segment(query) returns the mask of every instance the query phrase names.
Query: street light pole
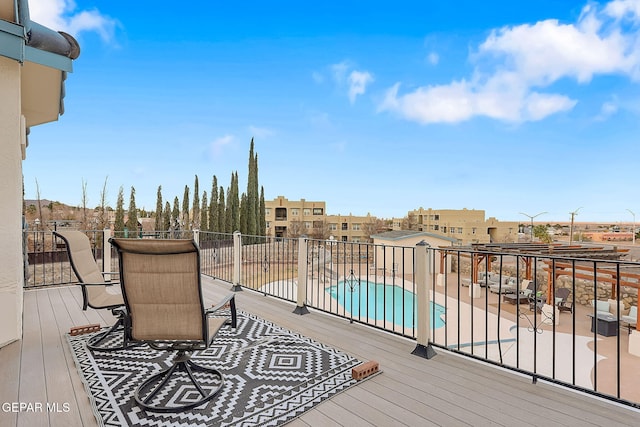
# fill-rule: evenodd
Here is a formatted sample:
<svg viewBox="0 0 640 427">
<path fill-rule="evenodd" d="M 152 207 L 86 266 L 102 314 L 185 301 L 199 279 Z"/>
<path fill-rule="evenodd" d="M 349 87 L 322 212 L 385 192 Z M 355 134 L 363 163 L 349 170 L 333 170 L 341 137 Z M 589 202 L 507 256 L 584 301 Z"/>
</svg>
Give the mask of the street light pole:
<svg viewBox="0 0 640 427">
<path fill-rule="evenodd" d="M 530 215 L 526 213 L 520 212 L 520 214 L 521 214 L 529 218 L 530 218 L 531 223 L 530 232 L 530 242 L 533 242 L 533 219 L 543 214 L 545 214 L 548 212 L 541 212 L 537 214 L 533 215 Z"/>
<path fill-rule="evenodd" d="M 626 209 L 627 211 L 631 213 L 633 218 L 632 235 L 632 245 L 636 246 L 635 245 L 635 240 L 636 236 L 635 227 L 635 213 L 629 209 Z"/>
<path fill-rule="evenodd" d="M 573 234 L 574 222 L 574 218 L 578 213 L 578 211 L 583 207 L 580 207 L 575 210 L 576 211 L 570 212 L 571 217 L 570 234 L 570 240 L 569 245 L 571 245 L 573 240 Z"/>
</svg>

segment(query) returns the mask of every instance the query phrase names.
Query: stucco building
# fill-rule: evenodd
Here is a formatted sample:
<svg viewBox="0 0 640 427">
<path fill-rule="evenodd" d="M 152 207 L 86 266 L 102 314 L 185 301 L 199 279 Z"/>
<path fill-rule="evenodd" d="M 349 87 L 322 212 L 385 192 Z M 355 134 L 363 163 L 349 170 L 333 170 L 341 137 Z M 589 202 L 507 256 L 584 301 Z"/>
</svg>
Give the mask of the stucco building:
<svg viewBox="0 0 640 427">
<path fill-rule="evenodd" d="M 519 222 L 502 222 L 492 217 L 485 219 L 485 210 L 467 209 L 458 210 L 448 209 L 425 209 L 421 208 L 408 212 L 409 223 L 413 229 L 455 239 L 460 245 L 467 245 L 473 243 L 502 243 L 517 242 Z M 394 229 L 399 229 L 400 221 L 394 219 Z"/>
<path fill-rule="evenodd" d="M 0 271 L 0 347 L 22 337 L 23 286 L 24 282 L 22 220 L 23 197 L 22 180 L 22 162 L 26 157 L 30 127 L 54 121 L 63 113 L 64 83 L 67 73 L 72 71 L 72 60 L 79 56 L 80 49 L 76 40 L 68 34 L 54 31 L 30 20 L 27 0 L 0 0 L 0 174 L 0 239 L 0 257 L 2 264 Z"/>
</svg>

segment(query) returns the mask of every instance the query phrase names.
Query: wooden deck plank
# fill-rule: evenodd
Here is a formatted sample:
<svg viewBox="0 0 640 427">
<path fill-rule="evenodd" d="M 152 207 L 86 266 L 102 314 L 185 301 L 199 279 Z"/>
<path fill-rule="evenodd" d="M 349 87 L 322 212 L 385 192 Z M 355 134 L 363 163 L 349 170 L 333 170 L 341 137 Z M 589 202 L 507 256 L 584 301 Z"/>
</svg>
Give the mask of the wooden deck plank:
<svg viewBox="0 0 640 427">
<path fill-rule="evenodd" d="M 73 288 L 66 287 L 50 293 L 50 299 L 56 315 L 56 322 L 59 333 L 62 338 L 64 354 L 64 361 L 68 376 L 67 380 L 71 385 L 73 394 L 73 398 L 70 397 L 71 411 L 75 413 L 80 419 L 80 424 L 84 427 L 98 426 L 94 413 L 92 409 L 82 381 L 77 373 L 77 368 L 67 341 L 66 335 L 72 326 L 74 326 L 69 309 L 74 307 Z"/>
<path fill-rule="evenodd" d="M 43 350 L 41 334 L 40 316 L 36 292 L 24 292 L 24 300 L 23 333 L 20 369 L 20 385 L 18 401 L 25 404 L 42 405 L 47 401 Z M 31 412 L 23 411 L 18 413 L 17 427 L 27 427 L 48 426 L 49 422 L 47 413 L 41 410 Z"/>
<path fill-rule="evenodd" d="M 0 388 L 0 403 L 9 403 L 18 402 L 20 382 L 20 358 L 22 343 L 21 341 L 16 341 L 1 348 L 0 349 L 0 371 L 2 380 L 2 384 Z M 17 413 L 10 411 L 0 411 L 0 425 L 8 425 L 15 426 L 17 421 Z"/>
<path fill-rule="evenodd" d="M 612 426 L 633 425 L 640 416 L 640 411 L 542 382 L 533 385 L 530 378 L 440 350 L 435 358 L 427 360 L 411 355 L 416 342 L 314 311 L 304 316 L 293 314 L 294 305 L 249 291 L 237 292 L 238 308 L 337 348 L 362 360 L 377 360 L 383 373 L 346 390 L 305 413 L 290 424 L 297 427 L 311 426 L 434 425 L 452 426 L 479 425 L 605 425 Z M 53 413 L 49 418 L 20 416 L 17 425 L 70 425 L 97 426 L 92 409 L 78 374 L 64 335 L 71 326 L 89 323 L 98 316 L 103 324 L 113 323 L 110 311 L 82 310 L 80 288 L 71 286 L 63 288 L 25 292 L 25 336 L 22 341 L 0 349 L 0 366 L 13 366 L 19 374 L 19 384 L 3 383 L 0 395 L 24 401 L 46 401 L 52 397 L 51 381 L 68 381 L 71 385 L 65 389 L 65 399 L 75 400 L 75 418 L 66 424 Z M 210 303 L 229 293 L 230 284 L 204 278 L 204 299 Z M 15 417 L 3 418 L 1 424 L 16 425 Z"/>
<path fill-rule="evenodd" d="M 63 427 L 82 426 L 81 419 L 77 411 L 71 411 L 71 407 L 75 405 L 75 396 L 70 379 L 70 374 L 67 368 L 64 351 L 64 336 L 60 333 L 52 304 L 51 297 L 55 296 L 56 291 L 36 292 L 40 317 L 40 324 L 42 339 L 47 400 L 46 398 L 47 412 L 50 426 L 59 426 Z"/>
</svg>

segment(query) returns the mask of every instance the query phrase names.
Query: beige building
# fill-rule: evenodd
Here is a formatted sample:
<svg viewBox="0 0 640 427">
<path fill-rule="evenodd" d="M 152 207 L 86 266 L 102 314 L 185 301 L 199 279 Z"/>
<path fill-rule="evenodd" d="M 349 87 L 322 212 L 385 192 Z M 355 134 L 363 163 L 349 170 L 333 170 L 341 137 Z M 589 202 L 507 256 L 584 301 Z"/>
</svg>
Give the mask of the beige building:
<svg viewBox="0 0 640 427">
<path fill-rule="evenodd" d="M 298 237 L 302 235 L 306 235 L 312 238 L 327 239 L 331 237 L 338 241 L 361 242 L 370 242 L 370 235 L 378 231 L 375 227 L 377 218 L 369 214 L 365 216 L 343 215 L 326 215 L 326 201 L 308 201 L 304 199 L 297 201 L 291 201 L 282 196 L 278 197 L 271 201 L 265 201 L 265 216 L 267 235 L 277 237 Z"/>
<path fill-rule="evenodd" d="M 408 212 L 408 225 L 413 229 L 456 239 L 458 244 L 465 245 L 476 243 L 502 243 L 517 242 L 519 222 L 501 222 L 494 218 L 485 219 L 485 210 L 465 209 L 460 210 L 444 209 L 439 210 L 419 208 L 419 209 Z M 400 229 L 401 221 L 397 219 L 393 221 L 394 230 Z"/>
<path fill-rule="evenodd" d="M 366 243 L 371 242 L 371 235 L 376 232 L 375 226 L 377 218 L 369 214 L 366 216 L 355 216 L 350 214 L 348 215 L 331 215 L 327 216 L 327 220 L 330 234 L 336 240 L 345 242 Z"/>
<path fill-rule="evenodd" d="M 265 210 L 266 232 L 267 236 L 282 237 L 297 237 L 301 235 L 311 235 L 314 229 L 321 229 L 326 226 L 326 203 L 318 201 L 308 201 L 304 199 L 297 201 L 290 201 L 283 196 L 279 196 L 271 201 L 265 201 Z"/>
</svg>

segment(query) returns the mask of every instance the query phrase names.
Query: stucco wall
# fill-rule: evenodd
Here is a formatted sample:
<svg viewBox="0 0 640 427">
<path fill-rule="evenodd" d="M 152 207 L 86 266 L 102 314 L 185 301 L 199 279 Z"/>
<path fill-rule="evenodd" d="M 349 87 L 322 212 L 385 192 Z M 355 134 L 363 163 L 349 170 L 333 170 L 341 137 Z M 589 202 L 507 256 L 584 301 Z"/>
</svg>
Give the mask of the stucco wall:
<svg viewBox="0 0 640 427">
<path fill-rule="evenodd" d="M 0 346 L 21 338 L 22 334 L 22 300 L 23 284 L 21 222 L 22 210 L 22 164 L 20 110 L 20 64 L 16 61 L 0 56 L 0 118 L 0 183 L 0 254 L 1 265 L 0 272 Z"/>
</svg>

